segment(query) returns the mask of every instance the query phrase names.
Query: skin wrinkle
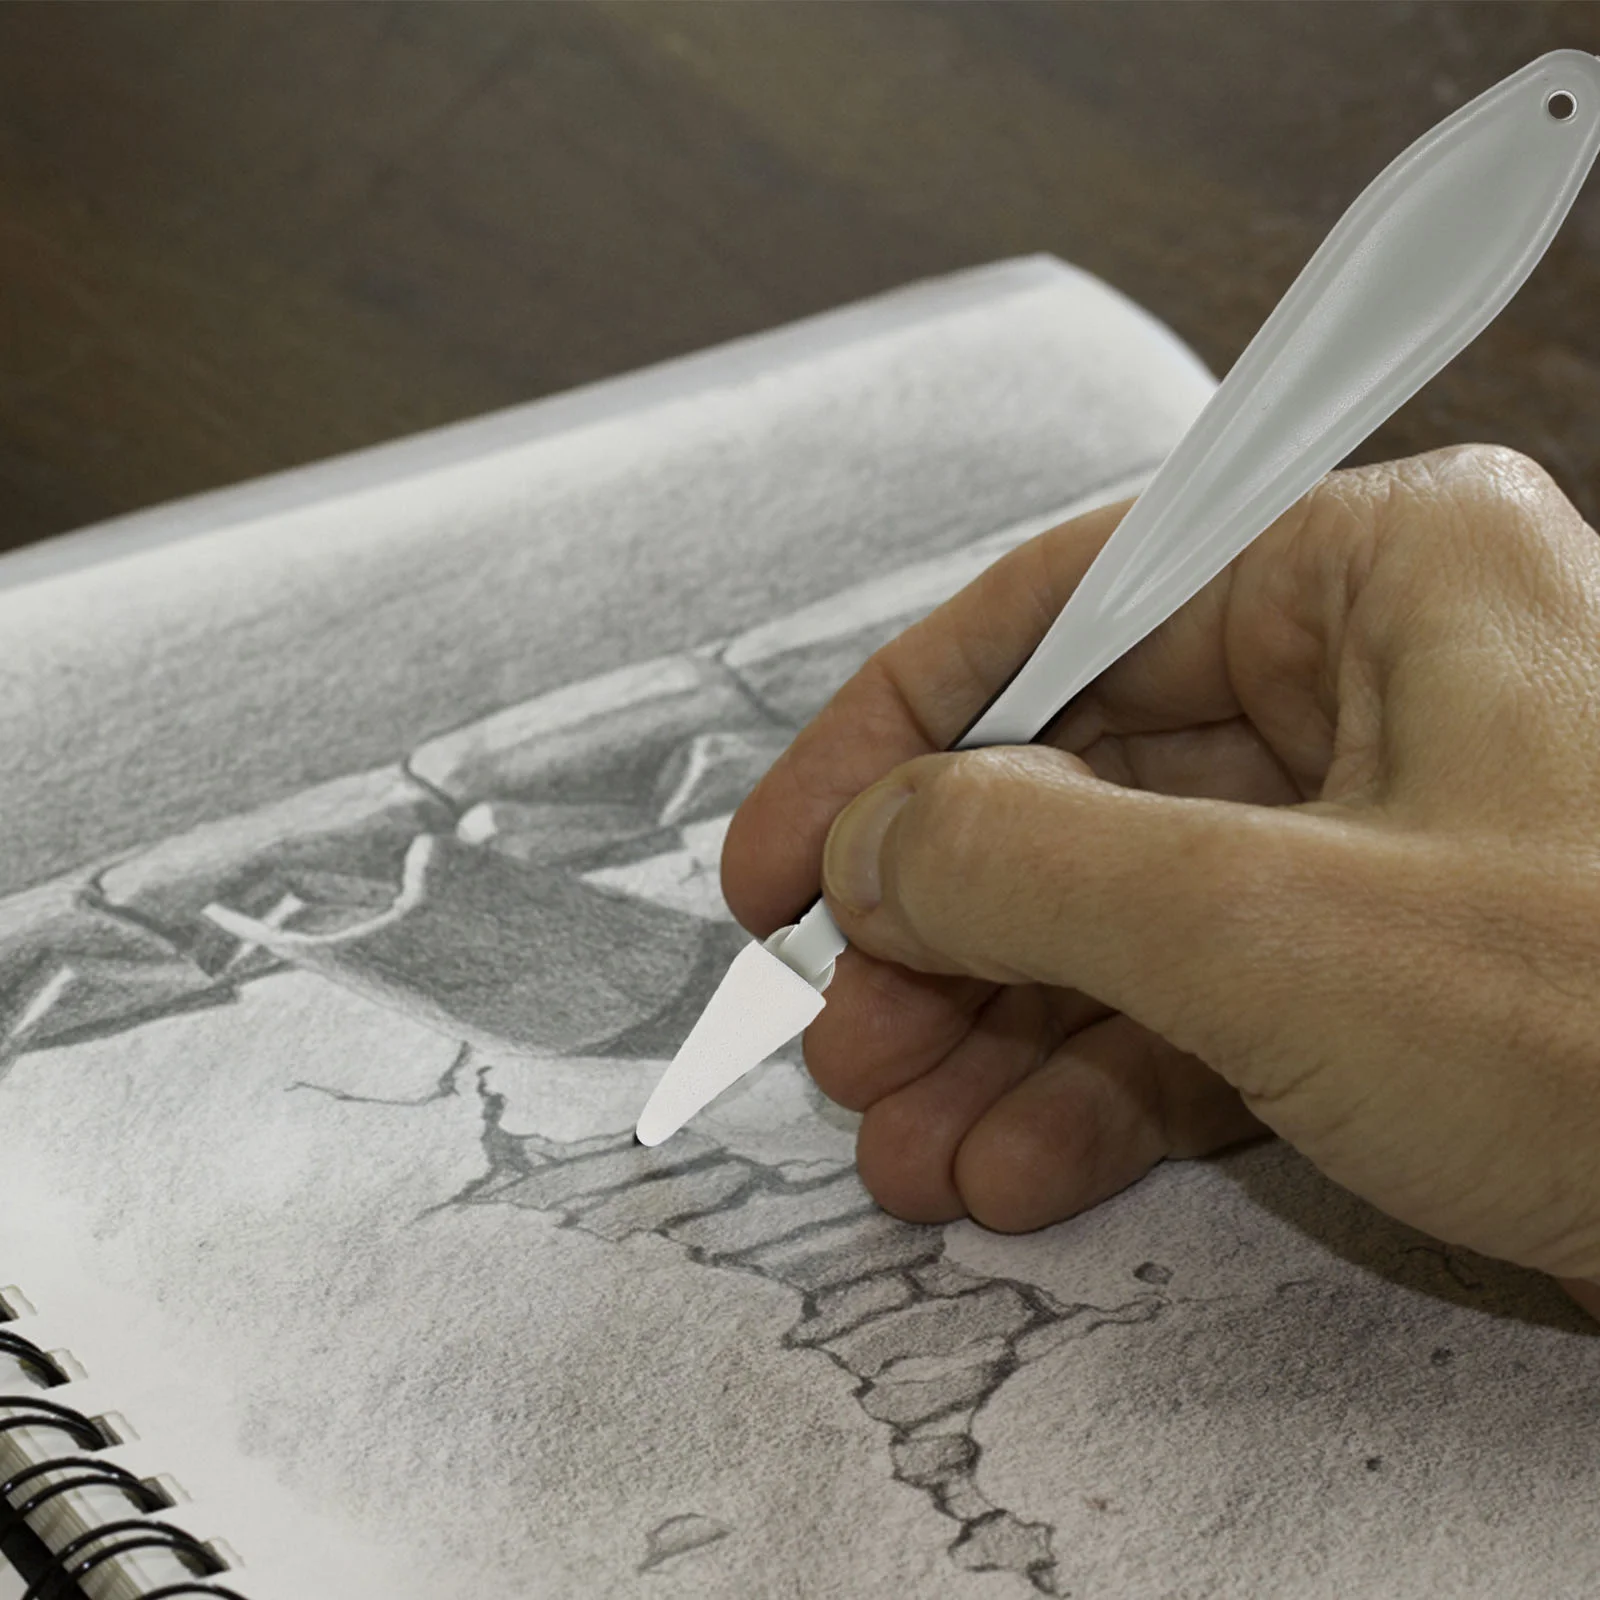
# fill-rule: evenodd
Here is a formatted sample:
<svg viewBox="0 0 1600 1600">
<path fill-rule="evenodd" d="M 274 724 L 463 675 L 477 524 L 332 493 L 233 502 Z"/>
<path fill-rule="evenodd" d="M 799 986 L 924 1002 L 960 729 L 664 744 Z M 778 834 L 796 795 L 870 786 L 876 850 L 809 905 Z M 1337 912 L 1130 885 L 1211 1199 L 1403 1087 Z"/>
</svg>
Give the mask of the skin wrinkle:
<svg viewBox="0 0 1600 1600">
<path fill-rule="evenodd" d="M 1245 717 L 1167 735 L 1135 736 L 1125 742 L 1131 786 L 1151 791 L 1262 804 L 1285 804 L 1303 797 L 1281 760 Z M 1210 752 L 1211 761 L 1200 760 L 1197 773 L 1195 759 Z"/>
<path fill-rule="evenodd" d="M 929 753 L 943 748 L 937 732 L 930 724 L 915 691 L 902 682 L 891 661 L 876 653 L 869 661 L 864 671 L 875 672 L 900 708 L 917 736 Z M 972 670 L 964 650 L 959 652 L 959 657 L 974 685 L 980 680 Z"/>
<path fill-rule="evenodd" d="M 1375 605 L 1365 584 L 1351 589 L 1345 622 L 1329 631 L 1327 676 L 1332 680 L 1332 702 L 1328 712 L 1331 754 L 1322 787 L 1323 796 L 1354 797 L 1375 801 L 1387 790 L 1397 756 L 1393 746 L 1390 720 L 1383 709 L 1392 701 L 1391 669 L 1377 643 L 1384 630 L 1369 620 Z"/>
<path fill-rule="evenodd" d="M 1261 618 L 1241 596 L 1262 607 L 1262 591 L 1273 584 L 1278 568 L 1249 554 L 1214 580 L 1191 605 L 1155 632 L 1138 653 L 1140 662 L 1156 658 L 1187 630 L 1190 634 L 1216 633 L 1218 643 L 1212 670 L 1220 693 L 1208 716 L 1197 719 L 1189 707 L 1179 718 L 1186 729 L 1201 721 L 1216 726 L 1245 716 L 1279 734 L 1299 734 L 1302 691 L 1284 684 L 1298 685 L 1303 673 L 1284 669 L 1283 659 L 1298 655 L 1290 643 L 1261 652 Z M 1169 731 L 1172 717 L 1151 719 L 1146 711 L 1139 727 L 1132 726 L 1123 707 L 1142 691 L 1137 663 L 1130 660 L 1112 668 L 1083 698 L 1094 708 L 1086 721 L 1101 735 L 1114 728 L 1123 733 Z M 1276 528 L 1270 540 L 1288 547 L 1298 562 L 1309 537 L 1310 501 L 1300 502 L 1298 523 Z M 1287 603 L 1277 607 L 1287 632 L 1311 639 L 1313 660 L 1322 648 L 1308 626 L 1294 617 Z M 1079 725 L 1071 744 L 1081 746 L 1085 738 Z M 1312 792 L 1304 778 L 1296 780 L 1302 795 Z M 1252 652 L 1265 655 L 1263 664 L 1251 665 Z M 1220 625 L 1201 620 L 1212 614 L 1221 618 Z M 1276 707 L 1287 699 L 1289 705 L 1281 714 Z M 1274 765 L 1283 771 L 1283 763 L 1275 753 Z M 1146 680 L 1154 675 L 1153 667 L 1143 673 Z"/>
<path fill-rule="evenodd" d="M 1273 753 L 1303 799 L 1321 794 L 1338 723 L 1332 695 L 1318 678 L 1329 647 L 1310 621 L 1285 604 L 1275 608 L 1286 637 L 1277 652 L 1279 659 L 1293 664 L 1290 671 L 1263 666 L 1251 672 L 1245 661 L 1243 643 L 1232 636 L 1240 624 L 1230 617 L 1230 656 L 1239 663 L 1230 669 L 1240 686 L 1239 696 L 1268 749 L 1277 746 Z"/>
<path fill-rule="evenodd" d="M 1370 541 L 1350 539 L 1350 528 L 1358 525 L 1343 501 L 1321 510 L 1313 495 L 1301 501 L 1301 516 L 1292 533 L 1289 569 L 1300 575 L 1288 584 L 1289 594 L 1270 609 L 1296 637 L 1278 648 L 1277 659 L 1298 660 L 1302 649 L 1310 658 L 1303 670 L 1305 691 L 1281 717 L 1271 719 L 1270 736 L 1305 751 L 1294 774 L 1302 795 L 1308 799 L 1328 794 L 1338 762 L 1340 737 L 1346 730 L 1349 705 L 1341 680 L 1349 657 L 1344 648 L 1352 587 L 1359 593 L 1359 580 L 1352 580 L 1352 566 L 1370 560 Z M 1248 607 L 1237 605 L 1229 619 L 1226 635 L 1235 678 L 1248 678 L 1251 647 L 1247 632 Z M 1250 574 L 1261 573 L 1260 585 L 1267 588 L 1285 567 L 1263 559 L 1251 564 Z M 1263 697 L 1275 689 L 1271 658 L 1254 673 Z M 1307 611 L 1302 598 L 1308 589 L 1323 602 Z M 1309 565 L 1316 574 L 1308 586 L 1302 574 Z M 1307 711 L 1316 719 L 1307 727 Z"/>
</svg>

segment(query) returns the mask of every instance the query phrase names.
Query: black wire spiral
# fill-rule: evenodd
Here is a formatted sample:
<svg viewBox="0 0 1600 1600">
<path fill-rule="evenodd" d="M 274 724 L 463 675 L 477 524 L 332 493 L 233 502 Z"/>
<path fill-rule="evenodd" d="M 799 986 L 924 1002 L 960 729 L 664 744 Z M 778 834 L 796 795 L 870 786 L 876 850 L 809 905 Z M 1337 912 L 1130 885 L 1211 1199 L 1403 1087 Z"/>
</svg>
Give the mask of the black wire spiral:
<svg viewBox="0 0 1600 1600">
<path fill-rule="evenodd" d="M 175 1600 L 184 1596 L 211 1596 L 215 1600 L 245 1600 L 237 1592 L 207 1580 L 227 1569 L 209 1548 L 180 1528 L 147 1519 L 171 1505 L 160 1491 L 117 1464 L 93 1456 L 118 1442 L 80 1412 L 40 1396 L 0 1394 L 0 1434 L 29 1428 L 53 1429 L 66 1434 L 85 1454 L 66 1454 L 35 1462 L 0 1484 L 0 1536 L 28 1526 L 28 1519 L 43 1506 L 73 1490 L 102 1486 L 119 1490 L 142 1515 L 102 1524 L 50 1553 L 44 1569 L 30 1583 L 22 1600 L 82 1600 L 82 1579 L 123 1556 L 144 1549 L 165 1549 L 197 1568 L 197 1577 L 148 1591 L 142 1600 Z M 0 1353 L 12 1356 L 47 1387 L 58 1387 L 71 1381 L 60 1365 L 25 1337 L 0 1327 Z M 19 1504 L 12 1496 L 38 1482 L 41 1486 Z M 48 1483 L 41 1482 L 57 1472 L 71 1474 Z M 5 1303 L 0 1300 L 0 1321 L 7 1320 Z"/>
<path fill-rule="evenodd" d="M 191 1559 L 206 1577 L 223 1570 L 212 1554 L 189 1534 L 165 1524 L 131 1519 L 103 1524 L 73 1540 L 54 1553 L 50 1568 L 29 1586 L 22 1600 L 60 1600 L 88 1575 L 124 1555 L 144 1549 L 160 1549 Z M 88 1555 L 90 1547 L 106 1540 L 114 1540 Z"/>
</svg>

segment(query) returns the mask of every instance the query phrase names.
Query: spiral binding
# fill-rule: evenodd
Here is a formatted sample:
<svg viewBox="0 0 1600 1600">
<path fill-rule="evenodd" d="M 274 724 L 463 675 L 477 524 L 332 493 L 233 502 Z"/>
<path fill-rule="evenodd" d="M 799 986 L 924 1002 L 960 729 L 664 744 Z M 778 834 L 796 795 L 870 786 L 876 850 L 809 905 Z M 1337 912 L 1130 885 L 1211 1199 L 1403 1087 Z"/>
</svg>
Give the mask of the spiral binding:
<svg viewBox="0 0 1600 1600">
<path fill-rule="evenodd" d="M 0 1484 L 0 1536 L 30 1527 L 30 1517 L 51 1501 L 74 1490 L 102 1486 L 118 1489 L 141 1515 L 103 1523 L 49 1553 L 43 1567 L 26 1588 L 23 1600 L 82 1600 L 82 1579 L 127 1555 L 146 1549 L 164 1549 L 197 1567 L 197 1577 L 146 1591 L 141 1600 L 178 1600 L 182 1597 L 208 1596 L 215 1600 L 246 1600 L 235 1591 L 209 1580 L 227 1569 L 211 1549 L 181 1529 L 148 1518 L 170 1507 L 159 1491 L 120 1466 L 94 1456 L 118 1442 L 79 1411 L 40 1396 L 0 1394 L 0 1434 L 28 1428 L 50 1428 L 66 1434 L 85 1454 L 67 1454 L 33 1462 Z M 25 1337 L 0 1326 L 0 1353 L 10 1356 L 51 1388 L 71 1381 L 59 1363 Z M 57 1473 L 70 1474 L 42 1485 L 20 1504 L 13 1504 L 13 1495 Z M 0 1323 L 10 1319 L 9 1308 L 0 1300 Z"/>
</svg>

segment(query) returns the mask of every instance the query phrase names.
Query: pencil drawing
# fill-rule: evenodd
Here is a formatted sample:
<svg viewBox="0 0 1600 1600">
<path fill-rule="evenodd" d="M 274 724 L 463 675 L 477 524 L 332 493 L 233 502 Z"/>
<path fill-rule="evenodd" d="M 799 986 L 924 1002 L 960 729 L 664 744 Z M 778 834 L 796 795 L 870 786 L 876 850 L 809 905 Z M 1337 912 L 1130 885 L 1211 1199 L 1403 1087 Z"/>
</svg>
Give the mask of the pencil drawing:
<svg viewBox="0 0 1600 1600">
<path fill-rule="evenodd" d="M 823 1357 L 879 1437 L 885 1478 L 919 1494 L 947 1526 L 943 1552 L 952 1572 L 1010 1578 L 1017 1593 L 1073 1593 L 1083 1568 L 1058 1519 L 1015 1501 L 994 1471 L 991 1431 L 1017 1381 L 1087 1340 L 1121 1339 L 1207 1302 L 1158 1260 L 1135 1258 L 1117 1281 L 1076 1292 L 951 1253 L 951 1230 L 896 1222 L 872 1205 L 837 1138 L 779 1148 L 727 1142 L 712 1121 L 649 1151 L 634 1144 L 626 1117 L 577 1124 L 560 1107 L 559 1069 L 631 1062 L 659 1071 L 745 937 L 731 922 L 716 885 L 721 841 L 732 808 L 835 684 L 908 619 L 907 594 L 923 608 L 1015 537 L 1013 532 L 908 574 L 903 584 L 870 584 L 734 640 L 560 689 L 423 744 L 399 768 L 335 781 L 256 813 L 205 827 L 98 871 L 74 893 L 55 885 L 0 905 L 0 993 L 9 1051 L 58 1048 L 208 1005 L 227 1005 L 264 977 L 298 969 L 453 1040 L 446 1066 L 417 1092 L 354 1091 L 323 1081 L 313 1062 L 283 1090 L 361 1108 L 422 1111 L 448 1100 L 477 1104 L 480 1162 L 470 1176 L 412 1220 L 424 1228 L 448 1211 L 534 1213 L 618 1250 L 643 1237 L 677 1250 L 692 1267 L 775 1285 L 794 1299 L 781 1350 Z M 632 1573 L 657 1585 L 693 1562 L 707 1593 L 718 1589 L 718 1552 L 738 1552 L 742 1533 L 734 1521 L 663 1505 Z M 534 1088 L 517 1128 L 507 1124 L 511 1077 Z M 1117 1496 L 1091 1489 L 1079 1505 L 1110 1521 L 1119 1514 Z M 1362 1455 L 1363 1474 L 1384 1471 L 1381 1452 Z M 797 1073 L 793 1048 L 768 1072 Z M 1457 1285 L 1461 1264 L 1433 1247 Z"/>
<path fill-rule="evenodd" d="M 258 813 L 202 829 L 96 873 L 75 897 L 60 888 L 14 909 L 6 1014 L 10 1050 L 60 1046 L 200 1004 L 226 1004 L 243 985 L 289 965 L 316 974 L 462 1042 L 432 1090 L 408 1101 L 328 1089 L 306 1077 L 286 1086 L 352 1103 L 423 1106 L 472 1084 L 482 1104 L 485 1169 L 448 1204 L 533 1208 L 611 1243 L 652 1232 L 681 1247 L 693 1263 L 761 1276 L 796 1292 L 800 1314 L 783 1345 L 819 1351 L 841 1370 L 863 1411 L 886 1429 L 886 1469 L 956 1524 L 948 1553 L 961 1570 L 1012 1572 L 1039 1593 L 1058 1593 L 1049 1525 L 1024 1521 L 983 1496 L 971 1419 L 1014 1371 L 1052 1345 L 1159 1309 L 1147 1291 L 1111 1308 L 1064 1304 L 1025 1283 L 987 1279 L 942 1262 L 943 1230 L 903 1225 L 879 1213 L 844 1161 L 754 1162 L 691 1132 L 658 1151 L 640 1150 L 626 1131 L 567 1142 L 505 1132 L 491 1065 L 505 1055 L 659 1058 L 671 1054 L 745 936 L 732 923 L 716 882 L 722 837 L 733 808 L 808 717 L 869 653 L 1022 536 L 1014 529 L 903 574 L 899 581 L 865 584 L 734 640 L 566 687 L 423 745 L 397 770 L 342 779 Z M 731 1535 L 708 1518 L 667 1517 L 653 1535 L 641 1575 Z"/>
<path fill-rule="evenodd" d="M 64 1044 L 197 1004 L 226 1003 L 241 985 L 292 960 L 487 1043 L 539 1051 L 605 1048 L 642 1055 L 678 1041 L 704 998 L 694 978 L 718 971 L 742 941 L 720 900 L 716 869 L 727 816 L 805 720 L 870 652 L 1032 530 L 1033 521 L 906 570 L 900 580 L 865 583 L 733 639 L 561 687 L 426 742 L 394 767 L 343 777 L 121 857 L 83 877 L 67 876 L 0 902 L 0 1043 L 8 1052 Z"/>
<path fill-rule="evenodd" d="M 635 1594 L 657 1600 L 782 1593 L 995 1600 L 1037 1594 L 1593 1593 L 1600 1584 L 1599 1388 L 1579 1315 L 1532 1276 L 1471 1259 L 1382 1219 L 1277 1145 L 1163 1170 L 1086 1217 L 1028 1239 L 898 1221 L 875 1208 L 853 1171 L 854 1117 L 824 1102 L 790 1046 L 654 1151 L 630 1137 L 642 1100 L 746 938 L 721 900 L 717 863 L 730 814 L 801 726 L 871 651 L 1056 515 L 1135 491 L 1209 392 L 1209 380 L 1113 296 L 1056 273 L 1011 313 L 973 316 L 918 364 L 890 340 L 794 383 L 720 374 L 669 416 L 592 427 L 586 411 L 545 457 L 495 461 L 427 495 L 386 482 L 371 502 L 274 521 L 271 541 L 229 540 L 144 568 L 139 608 L 94 572 L 13 606 L 35 692 L 23 731 L 51 757 L 0 775 L 0 802 L 42 795 L 0 877 L 0 1268 L 80 1332 L 85 1364 L 278 1595 Z M 247 625 L 227 641 L 191 619 L 220 592 Z M 213 650 L 226 692 L 195 692 Z M 661 547 L 659 508 L 694 549 Z"/>
<path fill-rule="evenodd" d="M 680 1246 L 695 1264 L 765 1277 L 799 1293 L 800 1317 L 784 1337 L 784 1347 L 820 1350 L 841 1370 L 862 1410 L 887 1429 L 890 1471 L 896 1480 L 923 1491 L 957 1527 L 947 1551 L 963 1570 L 1012 1572 L 1041 1594 L 1061 1594 L 1050 1525 L 1022 1520 L 982 1492 L 974 1419 L 1009 1377 L 1030 1361 L 1105 1327 L 1145 1321 L 1160 1313 L 1164 1300 L 1143 1287 L 1119 1305 L 1067 1304 L 1033 1284 L 979 1274 L 944 1259 L 944 1228 L 901 1223 L 877 1210 L 849 1168 L 798 1174 L 732 1154 L 689 1131 L 654 1149 L 640 1148 L 627 1133 L 569 1144 L 504 1133 L 503 1106 L 485 1067 L 476 1078 L 484 1116 L 485 1170 L 452 1203 L 520 1206 L 553 1213 L 563 1224 L 617 1243 L 636 1233 L 655 1233 Z"/>
</svg>

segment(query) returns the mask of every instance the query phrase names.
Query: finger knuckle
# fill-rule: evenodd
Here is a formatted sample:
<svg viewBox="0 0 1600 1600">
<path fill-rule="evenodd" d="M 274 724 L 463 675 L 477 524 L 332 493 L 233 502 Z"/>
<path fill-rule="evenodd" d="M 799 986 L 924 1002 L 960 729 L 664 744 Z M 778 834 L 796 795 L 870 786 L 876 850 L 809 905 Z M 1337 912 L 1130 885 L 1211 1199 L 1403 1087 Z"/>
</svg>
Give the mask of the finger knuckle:
<svg viewBox="0 0 1600 1600">
<path fill-rule="evenodd" d="M 1504 542 L 1507 538 L 1524 547 L 1547 547 L 1575 513 L 1548 470 L 1530 457 L 1506 446 L 1491 444 L 1463 444 L 1442 453 L 1437 476 L 1442 493 Z"/>
<path fill-rule="evenodd" d="M 1330 473 L 1312 499 L 1318 504 L 1308 520 L 1324 532 L 1337 527 L 1341 544 L 1366 551 L 1355 575 L 1369 573 L 1377 560 L 1417 591 L 1437 595 L 1442 587 L 1477 594 L 1487 586 L 1518 596 L 1570 590 L 1591 540 L 1574 541 L 1583 530 L 1582 518 L 1545 468 L 1522 452 L 1496 443 L 1464 443 L 1406 458 Z"/>
<path fill-rule="evenodd" d="M 1523 517 L 1535 522 L 1547 521 L 1552 507 L 1568 505 L 1552 476 L 1537 461 L 1512 448 L 1500 444 L 1468 442 L 1387 462 L 1337 470 L 1324 479 L 1323 488 L 1329 501 L 1363 511 L 1369 521 L 1374 509 L 1391 519 L 1447 511 L 1454 520 L 1464 513 L 1480 519 L 1489 513 L 1503 519 Z"/>
<path fill-rule="evenodd" d="M 1534 458 L 1503 444 L 1483 442 L 1467 442 L 1444 448 L 1420 459 L 1437 461 L 1437 477 L 1448 483 L 1479 487 L 1494 499 L 1514 504 L 1560 496 L 1561 492 L 1550 473 Z"/>
<path fill-rule="evenodd" d="M 1546 469 L 1531 458 L 1504 445 L 1461 445 L 1449 453 L 1441 479 L 1456 511 L 1456 531 L 1476 559 L 1474 565 L 1491 575 L 1523 604 L 1536 603 L 1565 611 L 1594 585 L 1592 540 L 1573 538 L 1584 529 L 1580 516 Z"/>
</svg>

